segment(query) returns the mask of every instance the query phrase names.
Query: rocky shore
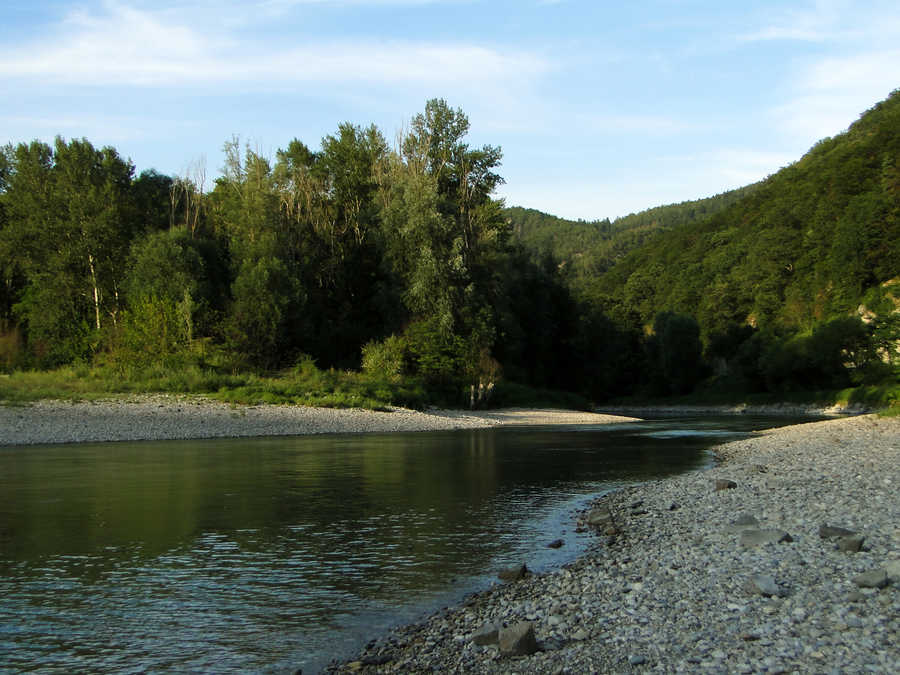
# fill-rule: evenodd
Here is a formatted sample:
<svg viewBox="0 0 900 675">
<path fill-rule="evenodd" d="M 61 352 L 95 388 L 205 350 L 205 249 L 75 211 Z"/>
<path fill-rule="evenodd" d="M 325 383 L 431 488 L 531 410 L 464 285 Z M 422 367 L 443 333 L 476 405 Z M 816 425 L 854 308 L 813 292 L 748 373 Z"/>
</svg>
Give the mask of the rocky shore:
<svg viewBox="0 0 900 675">
<path fill-rule="evenodd" d="M 344 433 L 429 431 L 487 427 L 497 425 L 542 424 L 602 424 L 630 421 L 634 418 L 576 411 L 511 409 L 479 412 L 436 410 L 424 412 L 398 408 L 383 412 L 358 409 L 336 409 L 283 405 L 232 405 L 200 397 L 168 395 L 145 395 L 89 402 L 43 401 L 25 406 L 0 406 L 0 446 L 87 442 L 161 440 Z"/>
<path fill-rule="evenodd" d="M 332 664 L 329 671 L 523 673 L 658 672 L 757 673 L 897 673 L 900 661 L 900 420 L 863 416 L 780 428 L 718 447 L 716 468 L 622 490 L 601 498 L 582 518 L 582 525 L 597 528 L 597 543 L 579 560 L 563 569 L 502 583 L 416 625 L 402 627 L 374 641 L 352 661 Z"/>
</svg>

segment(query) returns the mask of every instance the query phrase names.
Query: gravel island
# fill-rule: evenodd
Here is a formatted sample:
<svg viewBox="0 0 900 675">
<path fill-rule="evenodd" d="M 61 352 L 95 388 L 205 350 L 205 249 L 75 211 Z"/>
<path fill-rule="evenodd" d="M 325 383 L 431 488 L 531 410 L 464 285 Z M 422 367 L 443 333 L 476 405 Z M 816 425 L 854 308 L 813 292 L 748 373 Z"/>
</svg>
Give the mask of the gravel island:
<svg viewBox="0 0 900 675">
<path fill-rule="evenodd" d="M 636 418 L 576 411 L 511 409 L 488 411 L 431 410 L 424 412 L 399 408 L 388 411 L 322 408 L 286 405 L 230 405 L 201 397 L 168 395 L 146 395 L 87 402 L 44 401 L 22 406 L 0 406 L 0 446 L 87 442 L 161 440 L 318 434 L 426 431 L 480 428 L 498 425 L 603 424 L 632 421 Z"/>
<path fill-rule="evenodd" d="M 715 448 L 720 461 L 712 469 L 632 487 L 601 497 L 581 518 L 582 525 L 597 528 L 597 543 L 576 562 L 559 570 L 503 583 L 424 620 L 376 639 L 355 659 L 331 665 L 331 672 L 618 673 L 622 672 L 795 673 L 897 673 L 900 661 L 900 420 L 869 415 L 779 428 Z"/>
</svg>

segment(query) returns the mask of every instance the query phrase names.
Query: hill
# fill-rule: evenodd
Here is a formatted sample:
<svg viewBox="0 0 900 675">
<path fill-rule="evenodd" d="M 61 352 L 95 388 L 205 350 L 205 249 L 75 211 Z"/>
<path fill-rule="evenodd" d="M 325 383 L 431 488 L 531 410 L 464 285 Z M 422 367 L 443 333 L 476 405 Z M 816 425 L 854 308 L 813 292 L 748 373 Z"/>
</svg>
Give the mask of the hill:
<svg viewBox="0 0 900 675">
<path fill-rule="evenodd" d="M 709 218 L 692 222 L 659 234 L 595 280 L 592 286 L 593 298 L 637 312 L 646 323 L 659 311 L 670 310 L 694 315 L 706 335 L 739 324 L 808 330 L 821 321 L 854 313 L 862 302 L 872 307 L 884 307 L 890 283 L 900 272 L 900 90 L 862 115 L 844 134 L 818 142 L 803 158 L 766 179 L 747 195 Z"/>
<path fill-rule="evenodd" d="M 705 219 L 725 209 L 753 192 L 759 187 L 757 183 L 710 197 L 651 208 L 612 220 L 608 219 L 593 221 L 563 219 L 537 210 L 520 207 L 508 207 L 503 213 L 517 239 L 538 258 L 550 257 L 559 265 L 565 276 L 576 287 L 582 287 L 587 280 L 608 270 L 630 252 L 649 242 L 657 234 Z"/>
</svg>

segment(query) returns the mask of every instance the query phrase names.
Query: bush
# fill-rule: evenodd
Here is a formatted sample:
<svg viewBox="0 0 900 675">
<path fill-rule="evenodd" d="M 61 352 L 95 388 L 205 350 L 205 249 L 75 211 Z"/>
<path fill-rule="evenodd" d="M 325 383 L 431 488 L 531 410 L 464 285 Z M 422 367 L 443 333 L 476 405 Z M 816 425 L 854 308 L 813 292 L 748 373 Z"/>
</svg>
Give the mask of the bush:
<svg viewBox="0 0 900 675">
<path fill-rule="evenodd" d="M 422 376 L 429 383 L 445 386 L 455 384 L 461 384 L 467 371 L 469 349 L 464 339 L 443 329 L 437 319 L 427 319 L 411 324 L 405 332 L 404 336 L 407 342 L 414 373 Z"/>
<path fill-rule="evenodd" d="M 133 302 L 131 308 L 124 314 L 117 327 L 112 333 L 107 354 L 98 358 L 98 362 L 110 366 L 122 374 L 134 374 L 157 368 L 168 368 L 180 366 L 188 358 L 189 336 L 189 324 L 185 322 L 177 303 L 153 297 L 146 297 Z"/>
<path fill-rule="evenodd" d="M 379 342 L 372 341 L 362 347 L 362 369 L 366 374 L 389 380 L 396 380 L 406 372 L 410 356 L 408 342 L 404 337 L 392 335 Z"/>
</svg>

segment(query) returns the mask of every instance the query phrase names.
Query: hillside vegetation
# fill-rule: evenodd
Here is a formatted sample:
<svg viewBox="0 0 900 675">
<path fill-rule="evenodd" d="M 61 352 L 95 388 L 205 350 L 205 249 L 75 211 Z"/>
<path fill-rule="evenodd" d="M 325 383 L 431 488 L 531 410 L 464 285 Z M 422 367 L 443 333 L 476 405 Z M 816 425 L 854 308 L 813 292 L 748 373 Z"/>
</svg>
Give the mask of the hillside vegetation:
<svg viewBox="0 0 900 675">
<path fill-rule="evenodd" d="M 505 208 L 504 214 L 518 240 L 538 257 L 549 258 L 557 262 L 565 278 L 578 287 L 584 286 L 588 280 L 607 271 L 627 254 L 643 245 L 657 234 L 705 219 L 721 211 L 755 190 L 760 184 L 754 184 L 711 197 L 652 208 L 612 220 L 606 219 L 597 221 L 567 220 L 532 209 L 517 207 Z"/>
</svg>

